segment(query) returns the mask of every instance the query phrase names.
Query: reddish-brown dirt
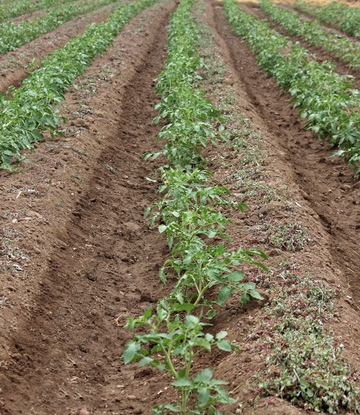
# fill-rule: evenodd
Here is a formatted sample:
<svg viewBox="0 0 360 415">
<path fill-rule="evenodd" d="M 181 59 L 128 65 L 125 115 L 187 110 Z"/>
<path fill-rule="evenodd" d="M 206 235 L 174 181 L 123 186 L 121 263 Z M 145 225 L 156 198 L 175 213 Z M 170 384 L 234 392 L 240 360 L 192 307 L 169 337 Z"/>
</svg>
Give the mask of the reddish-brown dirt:
<svg viewBox="0 0 360 415">
<path fill-rule="evenodd" d="M 220 13 L 216 13 L 218 30 L 226 41 L 234 60 L 234 65 L 239 73 L 258 115 L 267 121 L 268 127 L 274 135 L 278 137 L 279 143 L 286 152 L 286 158 L 293 167 L 296 175 L 296 181 L 304 192 L 305 198 L 311 201 L 313 208 L 322 220 L 324 227 L 331 236 L 333 249 L 332 253 L 343 270 L 357 300 L 360 299 L 360 286 L 358 280 L 360 273 L 360 265 L 358 259 L 360 254 L 357 235 L 360 224 L 360 212 L 359 195 L 360 183 L 353 179 L 352 173 L 341 159 L 328 159 L 333 151 L 327 149 L 326 143 L 318 141 L 315 133 L 305 130 L 303 122 L 299 121 L 298 111 L 292 108 L 290 95 L 283 94 L 273 79 L 265 78 L 263 72 L 257 65 L 256 59 L 250 48 L 235 35 L 226 23 L 225 17 Z M 250 7 L 256 7 L 252 2 Z"/>
<path fill-rule="evenodd" d="M 24 173 L 0 172 L 1 194 L 0 202 L 1 216 L 0 229 L 13 229 L 8 250 L 15 256 L 0 261 L 0 301 L 0 414 L 74 415 L 82 407 L 92 415 L 109 414 L 150 414 L 153 405 L 175 400 L 169 377 L 148 367 L 138 368 L 136 363 L 126 366 L 118 362 L 125 345 L 134 335 L 123 327 L 127 318 L 139 315 L 169 291 L 159 284 L 158 271 L 169 254 L 164 237 L 144 219 L 143 212 L 156 198 L 157 184 L 148 180 L 162 161 L 141 162 L 142 153 L 161 147 L 156 138 L 161 126 L 150 123 L 157 114 L 153 108 L 158 100 L 154 91 L 155 77 L 162 70 L 166 55 L 166 26 L 177 3 L 163 1 L 133 19 L 115 40 L 114 47 L 95 60 L 75 89 L 65 94 L 70 113 L 64 137 L 54 141 L 48 138 L 37 145 L 36 154 L 26 154 L 29 160 L 21 165 Z M 297 221 L 311 230 L 316 242 L 299 253 L 283 252 L 268 246 L 260 246 L 269 256 L 266 266 L 277 266 L 282 258 L 293 260 L 330 284 L 340 286 L 337 301 L 340 316 L 334 332 L 348 340 L 346 356 L 359 369 L 358 334 L 360 287 L 359 245 L 356 237 L 360 224 L 360 186 L 341 159 L 329 160 L 330 151 L 311 132 L 307 132 L 287 96 L 261 70 L 247 44 L 233 34 L 222 13 L 221 3 L 209 1 L 204 19 L 214 32 L 216 46 L 232 72 L 230 84 L 242 111 L 264 135 L 266 148 L 270 154 L 266 167 L 273 183 L 280 182 L 288 187 L 301 207 L 293 213 Z M 195 362 L 196 370 L 211 366 L 215 368 L 215 377 L 228 381 L 231 396 L 241 401 L 251 397 L 245 383 L 264 363 L 264 356 L 256 353 L 229 354 L 213 350 L 211 354 L 204 354 Z M 241 342 L 245 334 L 257 324 L 263 302 L 253 301 L 241 310 L 236 300 L 230 300 L 214 320 L 211 332 L 227 330 L 231 339 Z M 228 212 L 234 223 L 228 231 L 236 244 L 245 237 L 253 219 L 245 213 Z M 296 415 L 307 413 L 278 398 L 255 413 Z M 209 166 L 221 183 L 221 164 L 215 161 Z M 218 154 L 218 148 L 209 148 L 205 153 L 210 160 Z M 221 409 L 228 415 L 235 414 L 235 404 Z M 267 210 L 269 217 L 281 215 L 275 208 Z M 245 413 L 254 413 L 249 407 Z"/>
</svg>

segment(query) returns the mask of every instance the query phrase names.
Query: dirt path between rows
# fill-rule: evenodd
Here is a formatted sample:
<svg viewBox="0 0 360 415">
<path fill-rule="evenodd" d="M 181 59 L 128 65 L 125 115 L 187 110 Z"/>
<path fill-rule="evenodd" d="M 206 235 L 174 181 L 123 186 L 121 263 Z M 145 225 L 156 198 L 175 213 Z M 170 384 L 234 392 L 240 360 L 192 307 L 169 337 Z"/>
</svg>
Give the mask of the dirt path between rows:
<svg viewBox="0 0 360 415">
<path fill-rule="evenodd" d="M 333 151 L 327 149 L 325 144 L 317 140 L 316 133 L 304 129 L 304 122 L 299 121 L 298 111 L 292 108 L 290 101 L 291 96 L 282 93 L 274 80 L 265 77 L 248 45 L 232 32 L 222 13 L 218 12 L 216 16 L 217 29 L 225 40 L 234 60 L 234 64 L 256 111 L 266 122 L 269 129 L 278 139 L 279 143 L 286 152 L 286 158 L 293 167 L 296 174 L 296 182 L 302 189 L 305 197 L 310 203 L 321 219 L 324 227 L 331 236 L 331 251 L 335 261 L 344 273 L 344 277 L 348 282 L 355 300 L 354 305 L 360 300 L 360 273 L 358 231 L 360 227 L 360 182 L 353 179 L 352 173 L 340 158 L 328 159 Z"/>
<path fill-rule="evenodd" d="M 116 413 L 143 413 L 139 403 L 122 397 L 132 394 L 131 380 L 135 374 L 128 370 L 119 372 L 118 361 L 124 346 L 132 334 L 122 328 L 126 316 L 141 313 L 150 303 L 158 301 L 158 270 L 168 251 L 162 236 L 156 230 L 149 230 L 143 215 L 144 210 L 155 198 L 156 185 L 144 179 L 152 176 L 157 164 L 141 162 L 141 154 L 159 146 L 155 138 L 161 126 L 150 124 L 156 113 L 153 108 L 157 101 L 153 80 L 162 69 L 165 57 L 166 33 L 169 12 L 176 5 L 172 1 L 165 8 L 158 10 L 146 24 L 146 36 L 137 51 L 138 57 L 132 68 L 132 75 L 125 84 L 115 81 L 107 104 L 101 108 L 104 113 L 108 109 L 109 121 L 116 114 L 116 122 L 100 130 L 106 137 L 100 148 L 100 154 L 88 180 L 87 190 L 82 193 L 64 229 L 57 229 L 63 245 L 48 256 L 48 269 L 42 274 L 41 289 L 29 318 L 22 317 L 23 322 L 12 336 L 11 355 L 14 361 L 1 375 L 3 408 L 0 405 L 0 414 L 72 414 L 84 405 L 92 413 L 110 413 L 116 407 Z M 108 60 L 106 56 L 97 60 L 100 65 Z M 141 397 L 146 398 L 149 394 L 148 388 Z M 121 34 L 117 42 L 121 45 Z"/>
</svg>

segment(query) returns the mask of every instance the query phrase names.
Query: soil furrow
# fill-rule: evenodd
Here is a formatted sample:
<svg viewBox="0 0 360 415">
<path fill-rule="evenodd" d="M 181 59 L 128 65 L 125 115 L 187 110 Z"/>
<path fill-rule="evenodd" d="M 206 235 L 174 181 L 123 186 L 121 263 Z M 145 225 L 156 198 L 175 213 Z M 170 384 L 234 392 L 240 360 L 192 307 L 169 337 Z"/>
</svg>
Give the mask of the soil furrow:
<svg viewBox="0 0 360 415">
<path fill-rule="evenodd" d="M 251 105 L 246 104 L 244 109 L 250 119 L 255 111 L 265 122 L 270 132 L 278 138 L 278 142 L 286 152 L 286 160 L 292 165 L 296 182 L 302 189 L 304 198 L 309 201 L 321 219 L 324 227 L 331 236 L 331 252 L 338 267 L 342 270 L 356 300 L 360 300 L 360 285 L 359 281 L 360 269 L 358 258 L 360 251 L 358 243 L 357 234 L 360 225 L 359 182 L 353 179 L 352 173 L 340 158 L 328 159 L 333 151 L 327 149 L 326 144 L 318 140 L 314 132 L 306 130 L 304 121 L 300 121 L 297 109 L 293 109 L 290 95 L 282 93 L 274 80 L 265 75 L 257 64 L 255 56 L 247 44 L 232 32 L 224 16 L 219 10 L 215 15 L 216 28 L 225 41 L 230 51 L 234 66 L 251 100 Z M 213 3 L 213 7 L 220 7 L 218 3 Z"/>
<path fill-rule="evenodd" d="M 127 316 L 138 315 L 153 302 L 159 299 L 162 288 L 158 283 L 158 270 L 168 251 L 164 238 L 156 229 L 149 230 L 147 222 L 143 217 L 144 210 L 155 198 L 156 185 L 145 178 L 153 176 L 157 163 L 141 162 L 142 153 L 160 146 L 155 138 L 160 129 L 159 125 L 150 125 L 156 113 L 153 108 L 157 100 L 154 89 L 154 78 L 162 69 L 165 57 L 166 29 L 170 9 L 176 6 L 172 3 L 158 13 L 144 47 L 134 75 L 124 86 L 123 98 L 119 91 L 118 123 L 108 126 L 107 137 L 85 194 L 81 197 L 66 229 L 61 231 L 63 246 L 48 257 L 49 269 L 42 279 L 42 288 L 34 311 L 13 339 L 12 355 L 17 361 L 2 375 L 4 406 L 0 411 L 9 414 L 29 413 L 31 409 L 37 414 L 74 414 L 76 409 L 86 406 L 91 414 L 115 411 L 122 414 L 143 413 L 143 403 L 133 399 L 132 378 L 137 377 L 144 378 L 145 384 L 152 371 L 135 374 L 132 368 L 119 369 L 118 362 L 124 346 L 133 334 L 122 328 Z M 145 400 L 150 397 L 147 387 L 140 396 Z"/>
</svg>

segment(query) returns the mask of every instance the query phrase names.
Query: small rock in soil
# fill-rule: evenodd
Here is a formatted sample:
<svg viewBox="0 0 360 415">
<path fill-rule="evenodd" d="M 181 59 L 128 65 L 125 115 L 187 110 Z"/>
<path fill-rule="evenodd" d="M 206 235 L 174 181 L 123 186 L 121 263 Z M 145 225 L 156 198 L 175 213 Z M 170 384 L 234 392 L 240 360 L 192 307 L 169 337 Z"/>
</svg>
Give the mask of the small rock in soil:
<svg viewBox="0 0 360 415">
<path fill-rule="evenodd" d="M 42 218 L 42 215 L 34 211 L 28 211 L 27 214 L 28 217 L 35 217 Z"/>
<path fill-rule="evenodd" d="M 137 399 L 135 395 L 127 395 L 126 398 L 130 400 L 136 400 Z"/>
</svg>

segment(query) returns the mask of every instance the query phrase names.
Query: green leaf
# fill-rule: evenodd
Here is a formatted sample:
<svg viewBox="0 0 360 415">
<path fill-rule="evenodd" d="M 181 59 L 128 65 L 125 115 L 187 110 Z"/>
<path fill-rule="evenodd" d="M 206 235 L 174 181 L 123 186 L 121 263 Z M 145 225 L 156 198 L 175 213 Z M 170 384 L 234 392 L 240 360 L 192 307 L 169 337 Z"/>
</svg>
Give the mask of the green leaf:
<svg viewBox="0 0 360 415">
<path fill-rule="evenodd" d="M 213 375 L 213 369 L 211 368 L 205 368 L 193 378 L 194 382 L 203 383 L 208 383 L 211 379 Z"/>
<path fill-rule="evenodd" d="M 252 297 L 259 300 L 263 300 L 264 299 L 258 291 L 254 290 L 250 290 L 249 293 Z"/>
<path fill-rule="evenodd" d="M 43 139 L 43 135 L 40 133 L 36 131 L 31 131 L 31 134 L 35 140 L 41 140 Z"/>
<path fill-rule="evenodd" d="M 237 271 L 232 273 L 231 273 L 225 276 L 228 281 L 236 282 L 241 281 L 244 277 L 244 273 L 239 271 Z"/>
<path fill-rule="evenodd" d="M 55 129 L 56 127 L 56 125 L 54 119 L 50 117 L 45 117 L 48 124 Z"/>
<path fill-rule="evenodd" d="M 155 220 L 157 216 L 157 214 L 153 214 L 155 215 L 152 215 L 149 221 L 149 226 L 151 227 L 154 223 Z"/>
<path fill-rule="evenodd" d="M 245 283 L 241 285 L 240 285 L 245 291 L 252 290 L 257 286 L 253 283 Z"/>
<path fill-rule="evenodd" d="M 144 316 L 145 319 L 147 319 L 151 316 L 152 312 L 152 305 L 150 304 L 149 308 L 145 311 Z"/>
<path fill-rule="evenodd" d="M 338 150 L 334 152 L 333 152 L 330 157 L 331 158 L 336 156 L 343 155 L 345 152 L 345 150 Z"/>
<path fill-rule="evenodd" d="M 151 207 L 147 207 L 145 210 L 144 214 L 144 218 L 146 218 L 151 211 Z"/>
<path fill-rule="evenodd" d="M 207 312 L 206 317 L 210 320 L 216 316 L 216 310 L 212 309 L 211 309 Z"/>
<path fill-rule="evenodd" d="M 206 272 L 207 273 L 205 274 L 211 278 L 216 278 L 219 274 L 219 272 L 217 268 L 210 268 L 210 266 Z"/>
<path fill-rule="evenodd" d="M 236 400 L 232 398 L 230 398 L 228 394 L 224 389 L 220 388 L 217 389 L 217 390 L 219 394 L 222 398 L 223 399 L 219 400 L 220 402 L 227 403 L 236 403 Z"/>
<path fill-rule="evenodd" d="M 183 264 L 185 265 L 189 265 L 190 264 L 192 260 L 192 256 L 194 255 L 191 254 L 186 256 L 185 256 L 183 260 Z"/>
<path fill-rule="evenodd" d="M 182 378 L 180 378 L 171 383 L 172 386 L 181 387 L 187 387 L 192 386 L 192 382 L 188 379 Z"/>
<path fill-rule="evenodd" d="M 218 348 L 220 348 L 222 350 L 229 352 L 233 351 L 232 350 L 230 342 L 225 340 L 220 340 L 217 344 Z"/>
<path fill-rule="evenodd" d="M 158 229 L 159 231 L 159 233 L 163 233 L 167 228 L 167 226 L 165 225 L 159 225 Z"/>
<path fill-rule="evenodd" d="M 229 287 L 225 285 L 219 290 L 218 299 L 218 303 L 222 304 L 228 297 L 230 293 L 230 287 Z"/>
<path fill-rule="evenodd" d="M 139 364 L 139 368 L 140 367 L 144 366 L 152 362 L 155 359 L 153 359 L 149 357 L 144 357 L 140 360 Z"/>
<path fill-rule="evenodd" d="M 181 304 L 175 304 L 172 306 L 172 310 L 177 311 L 184 311 L 188 312 L 192 310 L 197 307 L 196 305 L 188 303 L 183 303 Z"/>
<path fill-rule="evenodd" d="M 313 391 L 311 389 L 307 389 L 306 393 L 308 397 L 312 398 L 314 395 Z"/>
<path fill-rule="evenodd" d="M 221 331 L 217 333 L 216 336 L 215 336 L 217 340 L 221 340 L 226 337 L 228 333 L 225 331 Z"/>
<path fill-rule="evenodd" d="M 181 196 L 180 191 L 177 189 L 176 188 L 173 192 L 173 195 L 176 200 L 179 200 Z"/>
<path fill-rule="evenodd" d="M 159 303 L 157 307 L 157 311 L 158 317 L 161 319 L 159 320 L 164 320 L 166 317 L 168 313 L 167 312 Z"/>
<path fill-rule="evenodd" d="M 249 295 L 248 295 L 244 293 L 242 294 L 241 295 L 241 303 L 245 304 L 246 303 L 250 301 L 250 299 Z"/>
<path fill-rule="evenodd" d="M 206 405 L 207 404 L 210 397 L 210 390 L 204 387 L 199 387 L 201 388 L 198 388 L 199 395 L 198 400 L 199 406 L 202 407 Z"/>
<path fill-rule="evenodd" d="M 130 341 L 126 346 L 123 355 L 125 365 L 126 364 L 130 362 L 131 362 L 134 357 L 140 350 L 140 344 L 134 341 Z"/>
<path fill-rule="evenodd" d="M 185 301 L 184 300 L 182 293 L 178 292 L 175 296 L 179 303 L 181 304 Z"/>
<path fill-rule="evenodd" d="M 178 409 L 175 405 L 171 404 L 166 404 L 162 406 L 164 407 L 163 408 L 167 409 L 173 411 L 171 412 L 179 413 L 182 411 Z"/>
</svg>

